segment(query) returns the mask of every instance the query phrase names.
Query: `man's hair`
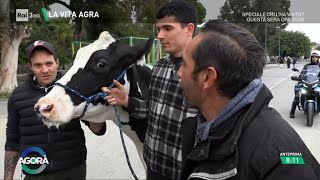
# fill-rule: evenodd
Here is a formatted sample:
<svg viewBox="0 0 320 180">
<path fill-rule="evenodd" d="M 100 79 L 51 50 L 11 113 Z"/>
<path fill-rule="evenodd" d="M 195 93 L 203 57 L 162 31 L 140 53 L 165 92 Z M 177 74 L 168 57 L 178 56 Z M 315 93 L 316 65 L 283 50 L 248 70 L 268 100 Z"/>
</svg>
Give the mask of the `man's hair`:
<svg viewBox="0 0 320 180">
<path fill-rule="evenodd" d="M 237 95 L 237 93 L 250 83 L 253 79 L 260 78 L 263 73 L 263 68 L 265 64 L 265 57 L 264 50 L 253 35 L 248 31 L 234 24 L 221 20 L 212 20 L 207 22 L 200 32 L 205 36 L 192 53 L 192 56 L 195 61 L 195 68 L 193 74 L 193 79 L 202 70 L 211 66 L 213 66 L 216 70 L 218 75 L 217 80 L 217 88 L 220 95 L 232 98 Z"/>
<path fill-rule="evenodd" d="M 185 1 L 181 0 L 174 0 L 170 2 L 161 7 L 159 11 L 157 12 L 156 17 L 157 20 L 161 19 L 167 16 L 174 16 L 176 20 L 176 21 L 180 23 L 182 27 L 184 27 L 189 23 L 193 23 L 195 28 L 197 27 L 197 14 L 195 9 L 193 5 Z"/>
<path fill-rule="evenodd" d="M 28 63 L 32 64 L 31 63 L 31 58 L 34 56 L 35 52 L 46 52 L 53 55 L 54 56 L 54 60 L 57 62 L 58 59 L 55 54 L 53 54 L 45 48 L 43 47 L 38 47 L 34 49 L 30 55 L 30 58 L 28 58 Z"/>
</svg>

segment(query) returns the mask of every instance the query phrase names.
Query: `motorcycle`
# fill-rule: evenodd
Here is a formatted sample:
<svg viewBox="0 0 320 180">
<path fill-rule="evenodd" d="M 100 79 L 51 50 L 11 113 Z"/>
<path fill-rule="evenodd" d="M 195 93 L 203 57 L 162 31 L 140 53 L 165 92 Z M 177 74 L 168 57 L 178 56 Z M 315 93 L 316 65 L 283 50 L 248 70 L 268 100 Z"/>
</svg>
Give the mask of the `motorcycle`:
<svg viewBox="0 0 320 180">
<path fill-rule="evenodd" d="M 299 70 L 295 68 L 291 69 L 296 72 L 299 72 L 300 74 L 299 76 L 292 76 L 291 79 L 295 81 L 298 81 L 299 99 L 298 103 L 297 103 L 299 111 L 304 111 L 304 112 L 307 116 L 307 126 L 310 127 L 313 125 L 313 121 L 314 115 L 318 114 L 320 111 L 320 87 L 319 75 L 320 69 L 318 65 L 306 65 L 303 69 L 301 73 L 299 71 Z"/>
</svg>

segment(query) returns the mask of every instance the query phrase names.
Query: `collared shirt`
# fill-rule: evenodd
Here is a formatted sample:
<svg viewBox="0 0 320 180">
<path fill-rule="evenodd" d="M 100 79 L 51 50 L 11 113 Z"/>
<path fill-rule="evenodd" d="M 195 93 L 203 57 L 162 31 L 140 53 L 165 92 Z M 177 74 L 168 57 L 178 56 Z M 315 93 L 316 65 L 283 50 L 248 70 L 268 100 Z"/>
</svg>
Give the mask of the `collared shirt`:
<svg viewBox="0 0 320 180">
<path fill-rule="evenodd" d="M 177 58 L 165 57 L 157 62 L 153 69 L 152 73 L 151 82 L 149 88 L 149 97 L 148 102 L 139 100 L 131 97 L 129 99 L 129 104 L 133 109 L 132 116 L 143 117 L 148 117 L 148 126 L 144 146 L 144 158 L 148 167 L 153 171 L 157 173 L 173 179 L 179 179 L 182 167 L 182 141 L 181 128 L 182 120 L 188 117 L 193 117 L 197 114 L 197 110 L 186 107 L 183 92 L 179 82 L 179 78 L 177 75 L 177 70 L 183 59 Z"/>
</svg>

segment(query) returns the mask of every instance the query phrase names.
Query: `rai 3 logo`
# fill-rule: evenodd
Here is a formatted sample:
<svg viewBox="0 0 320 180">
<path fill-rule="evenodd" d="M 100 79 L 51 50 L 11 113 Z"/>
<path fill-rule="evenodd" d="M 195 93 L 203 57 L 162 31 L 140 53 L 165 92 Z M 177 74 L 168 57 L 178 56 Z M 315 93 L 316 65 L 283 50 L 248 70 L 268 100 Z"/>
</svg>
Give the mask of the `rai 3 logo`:
<svg viewBox="0 0 320 180">
<path fill-rule="evenodd" d="M 28 19 L 35 18 L 40 18 L 40 14 L 35 14 L 31 12 L 29 12 L 29 9 L 16 9 L 16 21 L 19 22 L 26 22 L 30 20 Z"/>
</svg>

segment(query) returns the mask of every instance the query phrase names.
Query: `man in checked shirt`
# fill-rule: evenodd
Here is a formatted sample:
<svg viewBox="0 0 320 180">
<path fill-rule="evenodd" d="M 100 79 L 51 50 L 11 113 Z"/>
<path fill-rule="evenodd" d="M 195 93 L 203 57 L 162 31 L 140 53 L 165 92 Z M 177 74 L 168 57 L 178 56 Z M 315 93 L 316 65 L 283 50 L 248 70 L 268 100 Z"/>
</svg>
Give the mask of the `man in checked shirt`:
<svg viewBox="0 0 320 180">
<path fill-rule="evenodd" d="M 182 53 L 192 38 L 196 27 L 197 17 L 194 7 L 185 1 L 172 1 L 161 7 L 156 16 L 157 22 L 156 21 L 157 37 L 161 42 L 164 51 L 170 55 L 160 59 L 153 68 L 152 73 L 151 82 L 149 86 L 149 96 L 148 101 L 143 101 L 134 97 L 128 96 L 124 90 L 124 87 L 118 82 L 114 81 L 116 87 L 110 90 L 106 88 L 101 89 L 110 95 L 104 98 L 112 105 L 121 105 L 127 107 L 131 115 L 142 118 L 148 117 L 148 126 L 144 146 L 144 157 L 147 167 L 147 180 L 154 180 L 179 179 L 182 167 L 182 121 L 189 117 L 194 117 L 198 111 L 185 106 L 185 101 L 182 90 L 179 84 L 179 79 L 177 75 L 177 70 L 182 62 Z"/>
</svg>

